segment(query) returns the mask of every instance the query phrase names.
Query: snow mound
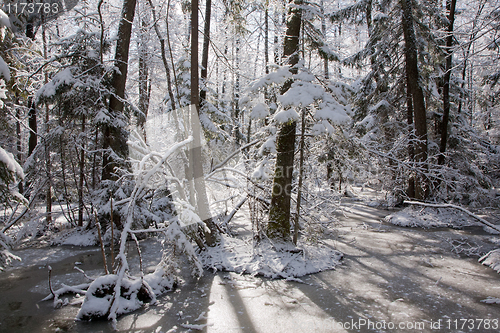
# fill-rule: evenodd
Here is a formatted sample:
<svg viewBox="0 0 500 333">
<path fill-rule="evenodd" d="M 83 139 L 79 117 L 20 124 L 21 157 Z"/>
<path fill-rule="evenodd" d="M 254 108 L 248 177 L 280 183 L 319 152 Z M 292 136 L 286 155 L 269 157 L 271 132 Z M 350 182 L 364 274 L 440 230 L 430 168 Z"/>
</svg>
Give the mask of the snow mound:
<svg viewBox="0 0 500 333">
<path fill-rule="evenodd" d="M 343 255 L 342 253 L 327 246 L 320 244 L 300 244 L 300 249 L 290 245 L 290 249 L 282 248 L 278 251 L 271 243 L 263 241 L 260 245 L 254 248 L 252 242 L 234 238 L 224 237 L 219 246 L 209 248 L 201 254 L 201 261 L 207 269 L 229 271 L 240 273 L 245 273 L 253 275 L 259 275 L 271 278 L 280 278 L 291 279 L 327 270 L 335 269 L 341 262 Z"/>
<path fill-rule="evenodd" d="M 463 212 L 451 208 L 415 207 L 411 206 L 400 211 L 385 217 L 385 221 L 399 226 L 408 227 L 434 228 L 445 227 L 459 229 L 468 226 L 483 226 L 471 217 Z"/>
<path fill-rule="evenodd" d="M 167 292 L 173 290 L 177 286 L 177 282 L 174 277 L 170 274 L 161 266 L 157 266 L 154 272 L 144 276 L 144 279 L 147 283 L 156 296 L 159 296 Z"/>
<path fill-rule="evenodd" d="M 108 316 L 112 303 L 115 286 L 119 277 L 113 273 L 96 278 L 90 285 L 87 291 L 84 302 L 76 318 L 84 321 L 104 319 Z M 146 284 L 140 279 L 132 279 L 124 278 L 121 282 L 121 294 L 118 300 L 119 301 L 117 315 L 128 313 L 139 309 L 143 304 L 154 300 L 154 296 Z"/>
<path fill-rule="evenodd" d="M 500 273 L 500 249 L 496 249 L 489 252 L 478 260 L 478 261 L 484 265 L 488 266 L 494 270 L 498 273 Z"/>
</svg>

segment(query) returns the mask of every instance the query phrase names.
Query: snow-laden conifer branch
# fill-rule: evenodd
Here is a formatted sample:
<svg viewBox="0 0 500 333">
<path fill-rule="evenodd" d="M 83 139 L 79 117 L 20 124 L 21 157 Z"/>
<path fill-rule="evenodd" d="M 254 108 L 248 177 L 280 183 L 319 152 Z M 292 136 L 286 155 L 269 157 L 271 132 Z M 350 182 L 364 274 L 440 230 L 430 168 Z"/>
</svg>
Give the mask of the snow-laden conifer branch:
<svg viewBox="0 0 500 333">
<path fill-rule="evenodd" d="M 368 5 L 368 0 L 361 0 L 363 1 L 358 1 L 352 5 L 346 7 L 342 9 L 336 11 L 329 14 L 324 15 L 329 18 L 332 23 L 338 22 L 347 21 L 354 24 L 360 24 L 365 17 L 366 9 Z"/>
</svg>

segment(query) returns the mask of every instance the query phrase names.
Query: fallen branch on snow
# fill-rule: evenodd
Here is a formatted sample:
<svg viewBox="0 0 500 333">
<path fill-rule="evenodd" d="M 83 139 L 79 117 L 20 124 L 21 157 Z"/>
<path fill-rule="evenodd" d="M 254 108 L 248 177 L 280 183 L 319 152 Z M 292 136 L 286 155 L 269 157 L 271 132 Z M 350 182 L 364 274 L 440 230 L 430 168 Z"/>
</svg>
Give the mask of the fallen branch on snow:
<svg viewBox="0 0 500 333">
<path fill-rule="evenodd" d="M 481 302 L 488 304 L 500 304 L 500 298 L 495 298 L 490 296 L 489 295 L 487 299 L 481 300 Z"/>
<path fill-rule="evenodd" d="M 481 223 L 499 232 L 500 232 L 500 227 L 497 226 L 483 219 L 475 214 L 464 208 L 456 205 L 450 204 L 436 204 L 426 203 L 415 201 L 406 201 L 405 199 L 404 203 L 406 204 L 417 205 L 428 207 L 437 208 L 451 208 L 460 210 L 466 213 L 472 217 L 476 219 Z"/>
</svg>

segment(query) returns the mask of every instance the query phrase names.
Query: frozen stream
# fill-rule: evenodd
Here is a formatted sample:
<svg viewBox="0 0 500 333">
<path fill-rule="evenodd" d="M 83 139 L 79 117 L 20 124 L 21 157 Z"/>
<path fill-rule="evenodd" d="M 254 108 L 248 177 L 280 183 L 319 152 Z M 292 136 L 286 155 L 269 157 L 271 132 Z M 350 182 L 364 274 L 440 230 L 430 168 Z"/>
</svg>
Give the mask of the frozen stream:
<svg viewBox="0 0 500 333">
<path fill-rule="evenodd" d="M 351 210 L 341 219 L 342 225 L 324 242 L 346 254 L 344 264 L 335 270 L 304 277 L 302 283 L 267 279 L 224 272 L 214 274 L 207 272 L 202 279 L 195 281 L 188 276 L 184 277 L 185 281 L 177 290 L 160 298 L 159 303 L 120 318 L 118 322 L 118 332 L 184 332 L 198 328 L 206 332 L 469 332 L 499 332 L 500 322 L 494 330 L 495 321 L 500 320 L 500 307 L 479 302 L 489 296 L 500 298 L 500 276 L 491 269 L 479 264 L 476 257 L 470 258 L 456 254 L 458 246 L 465 251 L 486 251 L 494 248 L 492 237 L 485 235 L 479 230 L 462 230 L 440 229 L 428 230 L 404 228 L 390 225 L 379 220 L 390 212 L 351 202 L 344 204 Z M 101 273 L 101 253 L 95 248 L 52 247 L 17 251 L 24 261 L 0 274 L 0 332 L 112 332 L 111 326 L 106 322 L 81 323 L 73 321 L 79 307 L 67 306 L 54 311 L 51 302 L 36 303 L 49 293 L 47 281 L 47 264 L 53 268 L 53 286 L 58 289 L 61 282 L 71 284 L 85 281 L 81 274 L 72 269 L 76 261 L 90 275 Z M 146 240 L 143 244 L 146 268 L 153 266 L 158 249 L 154 242 Z"/>
</svg>

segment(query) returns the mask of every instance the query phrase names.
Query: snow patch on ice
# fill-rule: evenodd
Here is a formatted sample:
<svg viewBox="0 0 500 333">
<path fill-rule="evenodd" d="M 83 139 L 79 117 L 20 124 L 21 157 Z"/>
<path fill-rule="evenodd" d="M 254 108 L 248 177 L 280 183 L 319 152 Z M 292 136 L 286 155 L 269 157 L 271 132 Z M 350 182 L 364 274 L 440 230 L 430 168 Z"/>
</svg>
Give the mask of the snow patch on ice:
<svg viewBox="0 0 500 333">
<path fill-rule="evenodd" d="M 399 226 L 408 227 L 435 228 L 446 227 L 459 229 L 466 226 L 482 226 L 476 220 L 471 218 L 469 215 L 457 210 L 446 208 L 438 208 L 426 207 L 422 209 L 421 207 L 416 208 L 412 206 L 410 206 L 401 211 L 389 215 L 385 217 L 385 221 Z"/>
<path fill-rule="evenodd" d="M 201 260 L 205 267 L 215 271 L 219 270 L 256 275 L 260 275 L 271 278 L 295 278 L 327 270 L 335 269 L 341 262 L 343 255 L 342 253 L 327 246 L 320 244 L 299 244 L 301 248 L 285 249 L 278 250 L 271 243 L 264 241 L 259 245 L 254 248 L 251 240 L 246 240 L 227 237 L 223 237 L 219 246 L 209 248 L 201 254 Z"/>
</svg>

